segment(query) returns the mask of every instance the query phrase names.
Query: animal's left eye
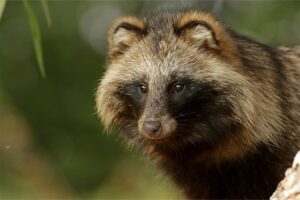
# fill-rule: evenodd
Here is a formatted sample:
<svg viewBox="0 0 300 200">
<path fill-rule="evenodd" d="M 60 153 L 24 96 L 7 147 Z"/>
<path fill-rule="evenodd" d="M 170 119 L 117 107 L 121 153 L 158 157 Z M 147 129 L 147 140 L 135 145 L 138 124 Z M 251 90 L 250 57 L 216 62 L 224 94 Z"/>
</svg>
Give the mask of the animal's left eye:
<svg viewBox="0 0 300 200">
<path fill-rule="evenodd" d="M 171 94 L 172 92 L 173 94 L 182 92 L 185 88 L 185 85 L 180 83 L 176 83 L 178 84 L 174 84 L 171 90 Z"/>
<path fill-rule="evenodd" d="M 142 84 L 140 84 L 139 86 L 138 84 L 138 89 L 141 94 L 143 94 L 147 93 L 148 90 L 147 89 L 146 85 Z"/>
</svg>

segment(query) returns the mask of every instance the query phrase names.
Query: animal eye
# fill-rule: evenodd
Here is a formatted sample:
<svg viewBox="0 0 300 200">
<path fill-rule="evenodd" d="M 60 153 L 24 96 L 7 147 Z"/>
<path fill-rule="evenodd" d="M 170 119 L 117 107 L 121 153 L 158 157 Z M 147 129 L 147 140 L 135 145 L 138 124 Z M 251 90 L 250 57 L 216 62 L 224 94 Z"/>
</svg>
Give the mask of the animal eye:
<svg viewBox="0 0 300 200">
<path fill-rule="evenodd" d="M 183 84 L 176 84 L 172 87 L 172 91 L 170 92 L 174 93 L 177 93 L 181 92 L 185 89 L 185 85 Z"/>
<path fill-rule="evenodd" d="M 143 84 L 139 85 L 138 84 L 138 89 L 141 94 L 143 94 L 147 93 L 147 87 Z"/>
</svg>

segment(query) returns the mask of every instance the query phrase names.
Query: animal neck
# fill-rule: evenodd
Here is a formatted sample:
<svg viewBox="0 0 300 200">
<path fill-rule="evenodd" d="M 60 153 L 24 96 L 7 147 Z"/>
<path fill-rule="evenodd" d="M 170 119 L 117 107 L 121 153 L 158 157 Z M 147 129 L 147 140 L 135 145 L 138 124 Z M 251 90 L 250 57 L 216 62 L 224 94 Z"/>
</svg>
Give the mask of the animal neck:
<svg viewBox="0 0 300 200">
<path fill-rule="evenodd" d="M 273 191 L 275 191 L 277 185 L 284 175 L 283 173 L 290 163 L 283 163 L 283 158 L 279 156 L 281 155 L 277 149 L 271 149 L 266 145 L 260 145 L 257 151 L 250 153 L 241 159 L 233 161 L 225 161 L 221 163 L 207 164 L 213 162 L 209 160 L 206 161 L 197 159 L 202 153 L 202 149 L 194 147 L 174 152 L 163 151 L 160 153 L 162 157 L 158 163 L 171 177 L 178 186 L 183 189 L 186 196 L 190 198 L 258 198 L 269 198 Z M 261 190 L 261 188 L 268 188 L 265 190 Z"/>
</svg>

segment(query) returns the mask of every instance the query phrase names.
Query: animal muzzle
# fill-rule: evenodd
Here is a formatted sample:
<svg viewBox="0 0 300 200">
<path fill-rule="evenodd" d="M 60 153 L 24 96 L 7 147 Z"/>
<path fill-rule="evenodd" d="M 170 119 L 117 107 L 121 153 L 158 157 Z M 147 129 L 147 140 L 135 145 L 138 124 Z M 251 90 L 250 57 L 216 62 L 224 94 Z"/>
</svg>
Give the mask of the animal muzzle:
<svg viewBox="0 0 300 200">
<path fill-rule="evenodd" d="M 161 135 L 162 131 L 162 125 L 160 121 L 146 121 L 143 123 L 142 132 L 146 135 L 152 137 L 156 137 L 160 135 Z"/>
<path fill-rule="evenodd" d="M 152 140 L 158 140 L 165 139 L 172 135 L 175 132 L 177 125 L 176 121 L 168 115 L 165 115 L 165 116 L 158 118 L 147 118 L 139 120 L 139 133 L 144 137 L 147 139 Z"/>
</svg>

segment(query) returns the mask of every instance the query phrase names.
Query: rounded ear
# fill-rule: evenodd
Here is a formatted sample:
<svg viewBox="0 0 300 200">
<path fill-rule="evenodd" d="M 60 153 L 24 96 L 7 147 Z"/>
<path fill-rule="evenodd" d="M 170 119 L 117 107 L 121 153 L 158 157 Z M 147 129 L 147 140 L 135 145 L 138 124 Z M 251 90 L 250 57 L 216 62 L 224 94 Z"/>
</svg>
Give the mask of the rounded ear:
<svg viewBox="0 0 300 200">
<path fill-rule="evenodd" d="M 109 44 L 108 50 L 109 56 L 110 58 L 114 58 L 119 56 L 123 54 L 126 50 L 128 48 L 134 43 L 138 41 L 142 38 L 147 34 L 147 29 L 146 22 L 142 20 L 135 17 L 123 17 L 115 20 L 112 25 L 108 32 L 108 46 Z"/>
<path fill-rule="evenodd" d="M 174 30 L 175 34 L 181 37 L 185 40 L 189 41 L 197 45 L 201 48 L 205 47 L 206 48 L 219 50 L 230 51 L 235 48 L 234 43 L 229 35 L 218 21 L 208 13 L 196 11 L 190 11 L 186 12 L 179 16 L 175 24 Z"/>
<path fill-rule="evenodd" d="M 175 29 L 175 33 L 181 37 L 183 37 L 188 40 L 190 40 L 195 44 L 200 47 L 204 47 L 214 49 L 219 49 L 219 43 L 217 39 L 216 38 L 215 33 L 209 25 L 205 22 L 204 21 L 192 20 L 183 26 Z"/>
</svg>

